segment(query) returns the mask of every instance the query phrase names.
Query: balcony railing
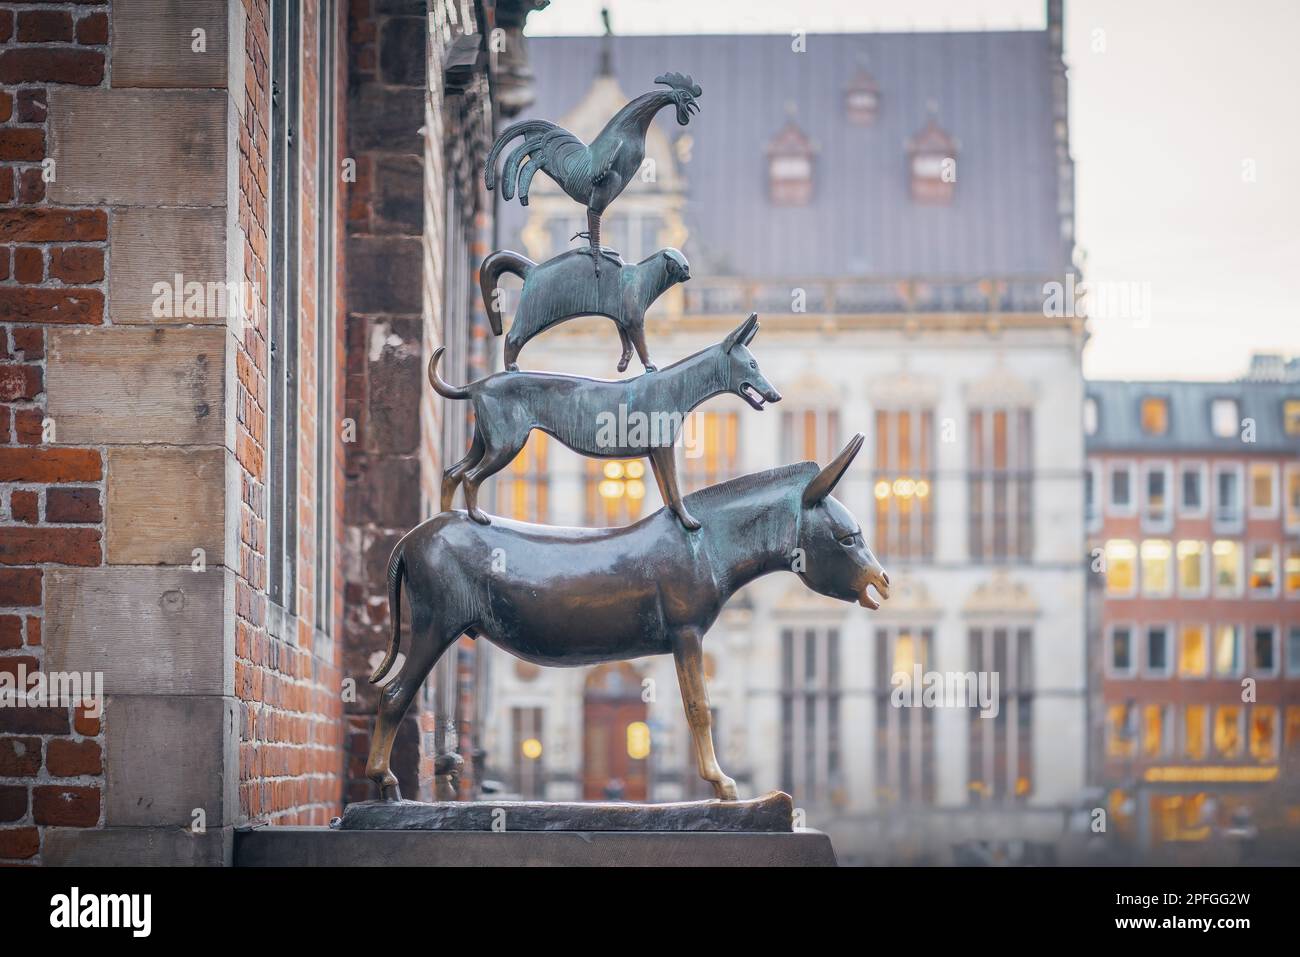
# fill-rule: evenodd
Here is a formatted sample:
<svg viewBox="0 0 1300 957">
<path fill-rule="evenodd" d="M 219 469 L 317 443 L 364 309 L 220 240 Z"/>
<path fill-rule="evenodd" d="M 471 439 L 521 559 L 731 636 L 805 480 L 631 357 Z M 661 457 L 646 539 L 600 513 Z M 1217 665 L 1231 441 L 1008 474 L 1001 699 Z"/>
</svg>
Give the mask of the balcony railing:
<svg viewBox="0 0 1300 957">
<path fill-rule="evenodd" d="M 787 281 L 714 278 L 697 278 L 683 286 L 687 314 L 774 313 L 797 311 L 812 313 L 863 314 L 972 312 L 1046 313 L 1044 285 L 1052 280 L 1033 278 L 954 280 L 822 280 L 792 279 Z"/>
</svg>

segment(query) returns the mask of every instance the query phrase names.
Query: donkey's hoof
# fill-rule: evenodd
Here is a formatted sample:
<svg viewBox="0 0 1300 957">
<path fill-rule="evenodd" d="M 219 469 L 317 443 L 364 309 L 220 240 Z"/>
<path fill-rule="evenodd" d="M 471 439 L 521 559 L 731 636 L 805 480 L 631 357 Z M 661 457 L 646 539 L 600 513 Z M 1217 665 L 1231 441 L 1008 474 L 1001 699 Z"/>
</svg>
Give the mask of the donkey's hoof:
<svg viewBox="0 0 1300 957">
<path fill-rule="evenodd" d="M 725 776 L 718 781 L 714 782 L 715 795 L 719 800 L 730 801 L 734 801 L 738 800 L 738 791 L 735 781 L 729 777 Z"/>
<path fill-rule="evenodd" d="M 381 796 L 382 800 L 396 802 L 401 800 L 400 787 L 395 780 L 393 783 L 381 785 Z"/>
<path fill-rule="evenodd" d="M 616 370 L 620 373 L 626 371 L 629 364 L 630 357 L 623 357 L 616 366 Z"/>
<path fill-rule="evenodd" d="M 517 372 L 519 367 L 517 363 L 512 362 L 506 365 L 506 370 L 512 372 Z"/>
<path fill-rule="evenodd" d="M 684 528 L 691 531 L 697 530 L 701 528 L 702 524 L 690 514 L 683 511 L 679 516 L 680 521 Z"/>
<path fill-rule="evenodd" d="M 469 507 L 468 512 L 469 516 L 476 522 L 485 526 L 490 524 L 490 520 L 486 513 L 475 507 Z"/>
<path fill-rule="evenodd" d="M 644 371 L 647 373 L 652 373 L 657 371 L 657 366 L 652 363 L 644 363 Z"/>
</svg>

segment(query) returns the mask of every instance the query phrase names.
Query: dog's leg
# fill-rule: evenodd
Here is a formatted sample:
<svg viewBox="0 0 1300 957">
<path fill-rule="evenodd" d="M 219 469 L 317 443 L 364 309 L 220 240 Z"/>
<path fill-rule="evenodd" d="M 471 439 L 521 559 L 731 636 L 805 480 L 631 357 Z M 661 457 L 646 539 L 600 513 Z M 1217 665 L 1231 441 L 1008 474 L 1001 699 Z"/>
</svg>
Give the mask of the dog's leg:
<svg viewBox="0 0 1300 957">
<path fill-rule="evenodd" d="M 521 451 L 528 438 L 525 434 L 523 441 L 503 446 L 494 446 L 486 439 L 484 455 L 463 476 L 464 493 L 468 513 L 473 520 L 484 525 L 491 524 L 488 516 L 477 507 L 477 495 L 480 484 L 489 477 L 507 466 Z"/>
<path fill-rule="evenodd" d="M 484 443 L 476 427 L 470 449 L 465 457 L 444 471 L 441 490 L 440 511 L 447 511 L 451 509 L 456 488 L 467 471 L 480 460 L 484 451 Z"/>
<path fill-rule="evenodd" d="M 397 778 L 390 769 L 390 761 L 393 744 L 402 720 L 411 703 L 439 658 L 460 634 L 440 632 L 428 620 L 416 622 L 413 617 L 411 649 L 398 674 L 382 689 L 367 765 L 367 775 L 379 786 L 383 800 L 401 800 Z"/>
<path fill-rule="evenodd" d="M 712 784 L 717 798 L 724 800 L 738 800 L 738 795 L 735 781 L 723 772 L 717 761 L 711 731 L 711 715 L 704 673 L 700 631 L 692 626 L 676 631 L 672 640 L 673 652 L 681 695 L 696 754 L 699 772 L 702 778 Z"/>
<path fill-rule="evenodd" d="M 671 508 L 686 529 L 695 530 L 701 528 L 701 523 L 690 514 L 684 503 L 678 486 L 674 448 L 670 445 L 652 448 L 649 452 L 650 462 L 665 503 Z"/>
</svg>

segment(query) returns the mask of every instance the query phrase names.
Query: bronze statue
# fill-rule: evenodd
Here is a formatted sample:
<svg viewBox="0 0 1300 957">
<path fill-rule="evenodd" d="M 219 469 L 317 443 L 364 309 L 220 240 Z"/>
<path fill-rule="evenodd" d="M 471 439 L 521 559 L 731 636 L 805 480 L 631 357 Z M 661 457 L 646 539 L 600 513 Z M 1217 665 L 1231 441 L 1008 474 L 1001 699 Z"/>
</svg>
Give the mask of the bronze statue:
<svg viewBox="0 0 1300 957">
<path fill-rule="evenodd" d="M 450 386 L 436 374 L 443 348 L 436 350 L 427 369 L 432 387 L 445 398 L 471 400 L 474 413 L 474 433 L 469 453 L 443 473 L 440 508 L 450 509 L 457 484 L 463 483 L 469 517 L 486 525 L 490 519 L 477 507 L 478 488 L 484 480 L 508 465 L 522 449 L 533 429 L 541 429 L 575 451 L 597 458 L 648 457 L 663 499 L 687 529 L 698 529 L 700 524 L 686 509 L 678 487 L 674 448 L 688 412 L 711 397 L 730 391 L 761 412 L 766 402 L 779 402 L 782 396 L 765 378 L 747 347 L 759 328 L 757 314 L 752 314 L 722 341 L 660 371 L 620 381 L 536 372 L 506 372 L 493 374 L 463 387 Z"/>
<path fill-rule="evenodd" d="M 445 511 L 412 530 L 394 548 L 388 571 L 392 639 L 386 656 L 369 679 L 378 684 L 392 668 L 401 643 L 401 590 L 404 582 L 411 606 L 411 649 L 399 674 L 383 689 L 366 772 L 388 801 L 401 798 L 388 762 L 399 723 L 436 661 L 462 634 L 486 639 L 526 661 L 549 666 L 574 666 L 672 653 L 701 776 L 712 784 L 717 798 L 735 800 L 736 783 L 720 769 L 714 751 L 701 641 L 728 599 L 746 583 L 774 571 L 793 571 L 814 592 L 874 609 L 880 606 L 869 589 L 888 599 L 890 580 L 863 539 L 861 528 L 847 508 L 830 495 L 864 442 L 859 432 L 826 468 L 807 462 L 744 476 L 688 495 L 685 501 L 706 520 L 698 533 L 686 534 L 665 508 L 628 527 L 599 529 L 546 527 L 497 518 L 489 525 L 478 524 L 461 511 Z"/>
<path fill-rule="evenodd" d="M 538 264 L 518 253 L 504 249 L 490 254 L 480 266 L 480 282 L 484 305 L 494 334 L 502 335 L 502 318 L 498 303 L 498 279 L 502 273 L 510 272 L 524 279 L 519 304 L 505 342 L 504 359 L 506 370 L 517 371 L 517 357 L 525 342 L 549 327 L 578 316 L 601 315 L 615 321 L 623 347 L 617 370 L 626 371 L 634 345 L 646 372 L 656 370 L 649 358 L 644 332 L 645 313 L 649 306 L 672 285 L 690 279 L 690 266 L 683 254 L 674 248 L 663 248 L 637 264 L 627 264 L 618 258 L 619 270 L 599 275 L 593 285 L 585 268 L 585 252 L 574 250 Z"/>
<path fill-rule="evenodd" d="M 520 204 L 527 206 L 531 180 L 539 169 L 552 178 L 570 198 L 587 206 L 588 230 L 585 234 L 597 276 L 600 272 L 600 254 L 611 255 L 600 244 L 600 223 L 603 212 L 634 178 L 644 159 L 645 139 L 650 123 L 663 107 L 674 106 L 678 123 L 684 127 L 699 108 L 697 100 L 703 93 L 689 76 L 670 72 L 654 79 L 670 88 L 640 95 L 621 108 L 589 146 L 573 134 L 551 122 L 539 119 L 527 120 L 513 124 L 500 134 L 491 148 L 484 167 L 485 187 L 495 189 L 497 159 L 507 144 L 521 137 L 524 141 L 509 154 L 503 167 L 502 198 L 512 199 L 517 182 Z M 520 168 L 526 155 L 529 161 Z"/>
</svg>

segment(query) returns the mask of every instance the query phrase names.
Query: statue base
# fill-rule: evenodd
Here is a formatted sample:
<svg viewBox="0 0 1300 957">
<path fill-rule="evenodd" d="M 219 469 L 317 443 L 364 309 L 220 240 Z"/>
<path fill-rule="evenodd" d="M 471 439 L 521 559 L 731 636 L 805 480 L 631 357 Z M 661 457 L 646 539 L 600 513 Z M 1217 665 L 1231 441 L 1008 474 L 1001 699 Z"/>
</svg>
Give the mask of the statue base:
<svg viewBox="0 0 1300 957">
<path fill-rule="evenodd" d="M 341 818 L 336 818 L 330 827 L 346 831 L 401 830 L 516 832 L 558 831 L 605 832 L 739 832 L 793 833 L 793 808 L 791 796 L 775 790 L 759 798 L 741 801 L 716 800 L 655 804 L 616 802 L 589 803 L 524 801 L 466 802 L 366 801 L 347 805 Z"/>
<path fill-rule="evenodd" d="M 502 832 L 411 830 L 344 830 L 325 827 L 267 826 L 235 831 L 234 864 L 245 867 L 493 867 L 730 867 L 837 866 L 829 836 L 817 831 L 776 832 L 568 831 L 508 831 Z"/>
</svg>

